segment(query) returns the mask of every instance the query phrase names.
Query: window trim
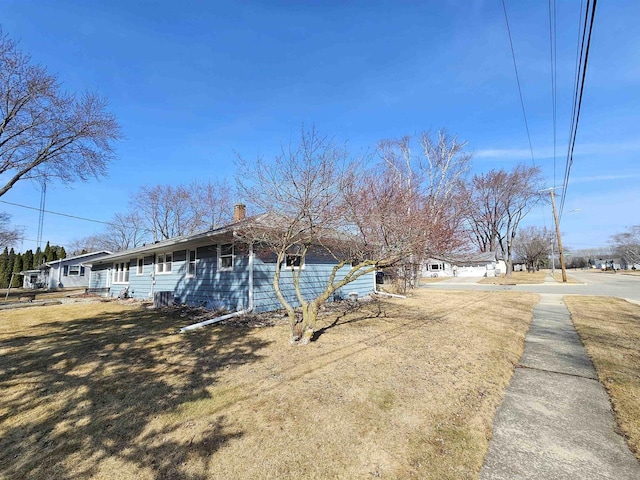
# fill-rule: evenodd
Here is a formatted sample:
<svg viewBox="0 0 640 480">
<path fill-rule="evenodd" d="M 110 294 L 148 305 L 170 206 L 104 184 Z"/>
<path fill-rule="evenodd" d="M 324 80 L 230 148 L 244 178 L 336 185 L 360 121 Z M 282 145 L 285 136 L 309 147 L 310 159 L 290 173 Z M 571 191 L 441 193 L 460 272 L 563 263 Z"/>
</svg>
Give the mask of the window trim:
<svg viewBox="0 0 640 480">
<path fill-rule="evenodd" d="M 168 252 L 164 253 L 160 253 L 156 254 L 155 259 L 155 273 L 159 275 L 164 275 L 172 273 L 173 265 L 173 256 L 174 258 L 173 252 Z M 171 257 L 169 261 L 167 261 L 167 257 Z M 167 270 L 167 263 L 169 267 Z M 162 266 L 162 269 L 159 267 Z M 162 261 L 160 260 L 162 257 Z"/>
<path fill-rule="evenodd" d="M 234 243 L 227 243 L 223 244 L 218 244 L 217 252 L 218 254 L 218 271 L 233 271 L 234 266 L 235 262 L 235 247 Z M 222 254 L 222 247 L 231 245 L 231 254 Z M 231 265 L 223 267 L 222 264 L 223 259 L 230 258 L 231 260 Z"/>
<path fill-rule="evenodd" d="M 68 268 L 68 276 L 80 276 L 80 265 L 69 265 Z"/>
<path fill-rule="evenodd" d="M 297 253 L 286 253 L 284 261 L 284 268 L 291 271 L 300 270 L 300 269 L 304 270 L 306 265 L 305 258 L 301 254 Z M 289 260 L 296 256 L 299 260 L 299 265 L 291 264 Z"/>
<path fill-rule="evenodd" d="M 186 249 L 186 267 L 187 265 L 186 276 L 188 278 L 193 278 L 197 276 L 197 249 Z M 193 261 L 191 257 L 192 252 L 193 254 Z M 190 270 L 193 265 L 193 271 Z"/>
<path fill-rule="evenodd" d="M 112 280 L 112 284 L 128 284 L 129 280 L 130 260 L 114 263 L 113 267 Z"/>
<path fill-rule="evenodd" d="M 139 276 L 144 275 L 144 257 L 137 257 L 136 264 L 136 276 Z"/>
</svg>

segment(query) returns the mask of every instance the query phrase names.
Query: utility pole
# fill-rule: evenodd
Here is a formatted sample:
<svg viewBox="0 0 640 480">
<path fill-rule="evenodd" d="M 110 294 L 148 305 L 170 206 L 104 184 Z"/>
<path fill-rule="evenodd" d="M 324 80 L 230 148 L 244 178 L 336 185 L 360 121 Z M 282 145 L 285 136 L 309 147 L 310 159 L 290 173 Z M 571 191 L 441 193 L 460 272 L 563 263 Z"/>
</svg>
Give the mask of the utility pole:
<svg viewBox="0 0 640 480">
<path fill-rule="evenodd" d="M 561 237 L 559 221 L 556 209 L 554 191 L 554 187 L 549 189 L 555 223 L 557 239 L 560 264 L 562 272 L 562 279 L 563 283 L 567 283 L 567 277 L 562 244 Z"/>
</svg>

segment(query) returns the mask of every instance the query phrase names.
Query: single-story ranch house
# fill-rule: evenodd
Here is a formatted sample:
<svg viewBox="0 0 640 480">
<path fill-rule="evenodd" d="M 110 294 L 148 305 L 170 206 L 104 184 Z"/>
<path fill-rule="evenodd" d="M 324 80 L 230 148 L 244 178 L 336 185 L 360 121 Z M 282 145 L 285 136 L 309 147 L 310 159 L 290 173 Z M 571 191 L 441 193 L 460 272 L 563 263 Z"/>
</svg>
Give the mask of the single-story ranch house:
<svg viewBox="0 0 640 480">
<path fill-rule="evenodd" d="M 502 260 L 497 261 L 495 252 L 487 252 L 485 253 L 479 253 L 463 256 L 445 258 L 443 257 L 436 257 L 427 259 L 422 266 L 422 277 L 452 277 L 456 276 L 465 277 L 493 277 L 506 272 L 506 263 Z"/>
<path fill-rule="evenodd" d="M 272 281 L 276 266 L 276 256 L 243 239 L 240 232 L 251 224 L 269 224 L 268 213 L 244 219 L 244 206 L 236 206 L 234 223 L 205 232 L 165 240 L 105 256 L 93 261 L 90 291 L 103 293 L 108 296 L 128 296 L 140 299 L 152 299 L 161 303 L 170 302 L 233 311 L 251 309 L 257 312 L 274 310 L 282 308 L 273 290 Z M 309 250 L 303 264 L 292 254 L 286 260 L 286 268 L 282 268 L 280 284 L 285 297 L 293 305 L 299 305 L 291 280 L 292 269 L 302 268 L 301 285 L 304 298 L 313 298 L 324 290 L 332 268 L 337 263 L 335 259 L 320 250 L 313 252 Z M 370 295 L 374 290 L 375 272 L 364 275 L 335 292 L 333 300 L 343 299 L 356 292 L 361 296 Z M 336 279 L 342 278 L 352 267 L 348 266 L 339 271 Z"/>
<path fill-rule="evenodd" d="M 89 263 L 112 252 L 103 250 L 52 261 L 45 263 L 38 269 L 24 271 L 19 273 L 23 274 L 23 288 L 45 288 L 50 289 L 76 287 L 89 287 L 91 275 L 91 268 Z"/>
</svg>

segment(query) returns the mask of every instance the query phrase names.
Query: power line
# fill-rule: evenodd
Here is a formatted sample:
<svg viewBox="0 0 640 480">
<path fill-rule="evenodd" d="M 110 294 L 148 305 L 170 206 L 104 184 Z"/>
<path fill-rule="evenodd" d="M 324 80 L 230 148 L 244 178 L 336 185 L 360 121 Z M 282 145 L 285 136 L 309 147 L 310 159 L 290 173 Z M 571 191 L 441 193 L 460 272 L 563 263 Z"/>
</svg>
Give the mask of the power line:
<svg viewBox="0 0 640 480">
<path fill-rule="evenodd" d="M 556 187 L 556 156 L 557 134 L 557 48 L 556 2 L 557 1 L 553 0 L 553 9 L 552 6 L 552 0 L 548 0 L 549 20 L 550 54 L 551 85 L 552 103 L 553 137 L 553 186 Z"/>
<path fill-rule="evenodd" d="M 37 236 L 37 246 L 41 247 L 43 229 L 45 208 L 46 190 L 46 179 L 42 181 L 41 194 L 39 213 L 38 227 Z"/>
<path fill-rule="evenodd" d="M 511 50 L 515 73 L 519 96 L 523 114 L 531 155 L 533 165 L 535 166 L 535 162 L 528 123 L 525 109 L 521 87 L 520 83 L 515 54 L 509 22 L 508 17 L 505 1 L 506 0 L 502 0 L 502 4 L 505 17 L 506 24 L 509 40 Z"/>
<path fill-rule="evenodd" d="M 583 95 L 587 69 L 590 46 L 596 8 L 597 0 L 594 0 L 590 11 L 591 0 L 587 0 L 587 5 L 585 10 L 584 25 L 582 32 L 582 40 L 580 50 L 579 63 L 576 76 L 576 83 L 574 93 L 574 108 L 572 114 L 572 120 L 566 161 L 564 181 L 565 189 L 563 190 L 560 207 L 560 218 L 562 214 L 565 202 L 568 183 L 571 167 L 573 163 L 573 156 L 575 145 Z"/>
<path fill-rule="evenodd" d="M 584 0 L 580 1 L 580 10 L 578 18 L 578 36 L 576 44 L 576 54 L 574 78 L 574 92 L 572 106 L 571 118 L 569 134 L 569 150 L 575 126 L 575 114 L 577 106 L 577 95 L 582 57 L 581 43 L 584 49 L 584 35 L 586 27 L 586 20 L 588 13 L 588 9 L 584 10 Z M 569 157 L 569 153 L 567 153 L 565 168 L 564 179 L 567 179 L 567 173 L 570 169 Z M 560 214 L 562 215 L 564 203 L 564 196 L 562 196 L 561 201 Z M 584 11 L 585 15 L 584 25 L 582 19 Z"/>
<path fill-rule="evenodd" d="M 112 223 L 94 219 L 58 212 L 51 211 L 26 205 L 16 203 L 3 200 L 0 200 L 0 202 L 6 204 L 23 208 L 32 210 L 45 212 L 51 214 L 85 221 L 103 224 L 108 225 L 113 225 Z"/>
</svg>

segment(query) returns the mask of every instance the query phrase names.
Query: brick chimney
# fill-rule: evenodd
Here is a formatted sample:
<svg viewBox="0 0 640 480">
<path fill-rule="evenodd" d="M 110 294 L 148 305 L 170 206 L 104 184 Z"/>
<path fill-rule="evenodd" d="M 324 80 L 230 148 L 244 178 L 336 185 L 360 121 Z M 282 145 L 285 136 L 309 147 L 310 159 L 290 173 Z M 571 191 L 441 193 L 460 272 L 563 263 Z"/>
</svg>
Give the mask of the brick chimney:
<svg viewBox="0 0 640 480">
<path fill-rule="evenodd" d="M 234 206 L 234 222 L 237 222 L 245 219 L 246 215 L 246 205 L 239 203 Z"/>
</svg>

